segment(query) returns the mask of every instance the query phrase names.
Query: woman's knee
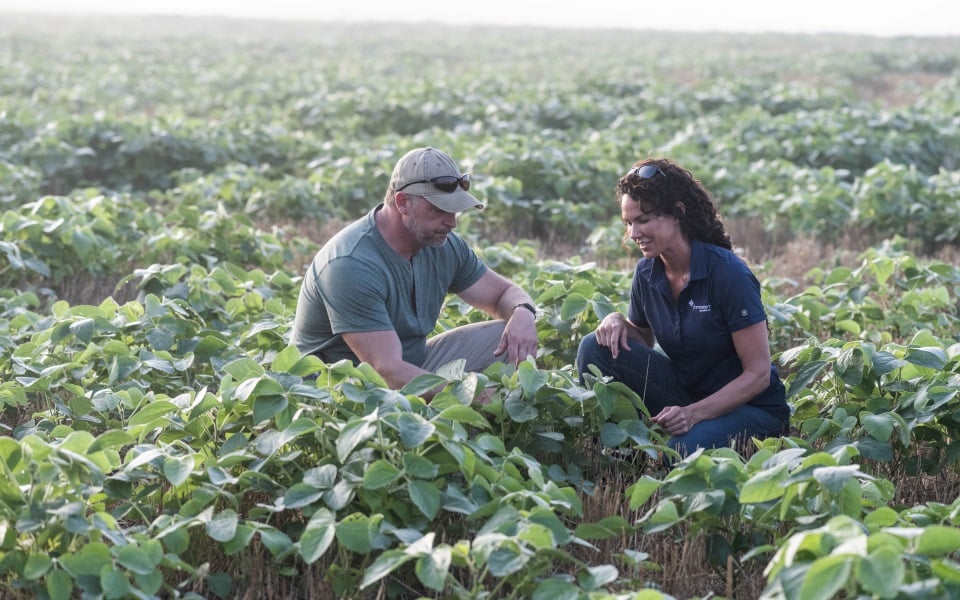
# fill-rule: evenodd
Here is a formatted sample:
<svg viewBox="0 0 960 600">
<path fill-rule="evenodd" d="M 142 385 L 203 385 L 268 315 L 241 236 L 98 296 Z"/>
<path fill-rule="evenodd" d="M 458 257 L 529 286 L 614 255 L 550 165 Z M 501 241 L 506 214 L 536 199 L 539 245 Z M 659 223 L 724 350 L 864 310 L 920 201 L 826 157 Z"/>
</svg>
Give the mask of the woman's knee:
<svg viewBox="0 0 960 600">
<path fill-rule="evenodd" d="M 587 371 L 587 365 L 592 364 L 596 364 L 602 348 L 596 339 L 596 334 L 593 332 L 584 337 L 579 344 L 576 361 L 578 372 L 582 373 Z"/>
</svg>

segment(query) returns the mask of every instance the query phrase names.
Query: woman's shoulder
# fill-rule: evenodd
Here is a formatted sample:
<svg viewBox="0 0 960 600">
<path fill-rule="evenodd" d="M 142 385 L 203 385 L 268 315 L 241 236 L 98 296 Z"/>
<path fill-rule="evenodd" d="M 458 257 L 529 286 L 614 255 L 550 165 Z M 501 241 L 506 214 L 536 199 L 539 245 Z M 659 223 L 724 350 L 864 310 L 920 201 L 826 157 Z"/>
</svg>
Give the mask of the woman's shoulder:
<svg viewBox="0 0 960 600">
<path fill-rule="evenodd" d="M 705 242 L 699 242 L 698 244 L 702 252 L 706 257 L 710 261 L 725 263 L 749 268 L 749 266 L 741 254 L 733 250 Z"/>
<path fill-rule="evenodd" d="M 701 247 L 702 275 L 714 279 L 719 278 L 731 283 L 735 281 L 755 280 L 756 276 L 751 268 L 742 256 L 734 251 L 711 244 L 703 243 Z"/>
</svg>

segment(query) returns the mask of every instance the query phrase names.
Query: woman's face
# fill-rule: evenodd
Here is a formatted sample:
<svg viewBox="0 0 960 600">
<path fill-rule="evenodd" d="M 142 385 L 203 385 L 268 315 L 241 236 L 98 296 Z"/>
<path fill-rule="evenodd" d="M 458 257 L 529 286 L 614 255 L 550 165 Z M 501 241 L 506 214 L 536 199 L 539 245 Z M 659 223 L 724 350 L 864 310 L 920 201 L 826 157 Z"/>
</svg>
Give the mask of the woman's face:
<svg viewBox="0 0 960 600">
<path fill-rule="evenodd" d="M 644 212 L 642 204 L 632 198 L 627 194 L 623 194 L 621 201 L 621 217 L 626 229 L 627 236 L 637 244 L 646 258 L 653 258 L 673 249 L 678 243 L 682 243 L 683 239 L 677 219 L 669 215 L 656 215 L 652 212 Z"/>
</svg>

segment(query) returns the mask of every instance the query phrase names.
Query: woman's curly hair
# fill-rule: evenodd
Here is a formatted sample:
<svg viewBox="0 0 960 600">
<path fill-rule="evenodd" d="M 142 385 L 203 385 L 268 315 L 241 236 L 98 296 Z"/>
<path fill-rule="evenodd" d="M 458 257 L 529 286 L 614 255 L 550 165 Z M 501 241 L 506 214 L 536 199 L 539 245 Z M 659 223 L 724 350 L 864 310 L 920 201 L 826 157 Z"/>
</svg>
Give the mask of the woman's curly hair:
<svg viewBox="0 0 960 600">
<path fill-rule="evenodd" d="M 616 201 L 618 206 L 624 193 L 640 204 L 644 212 L 658 216 L 668 215 L 678 219 L 682 232 L 691 238 L 732 250 L 732 242 L 724 227 L 713 200 L 700 181 L 689 172 L 667 158 L 639 160 L 627 173 L 620 178 L 616 186 Z"/>
</svg>

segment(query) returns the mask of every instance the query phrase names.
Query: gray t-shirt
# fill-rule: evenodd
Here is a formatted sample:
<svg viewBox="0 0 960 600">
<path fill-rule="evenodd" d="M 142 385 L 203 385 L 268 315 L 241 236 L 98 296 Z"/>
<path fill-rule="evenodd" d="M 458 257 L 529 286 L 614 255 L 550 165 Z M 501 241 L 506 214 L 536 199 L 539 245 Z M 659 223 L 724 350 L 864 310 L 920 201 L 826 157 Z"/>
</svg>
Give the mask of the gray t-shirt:
<svg viewBox="0 0 960 600">
<path fill-rule="evenodd" d="M 322 247 L 305 273 L 299 296 L 291 340 L 303 354 L 315 354 L 329 364 L 345 358 L 357 363 L 358 359 L 343 340 L 342 333 L 395 330 L 401 342 L 403 360 L 419 366 L 424 362 L 427 337 L 435 328 L 447 294 L 461 292 L 477 282 L 487 268 L 461 237 L 451 232 L 443 246 L 422 248 L 411 260 L 402 259 L 385 241 L 376 226 L 374 216 L 381 204 L 337 234 Z"/>
</svg>

